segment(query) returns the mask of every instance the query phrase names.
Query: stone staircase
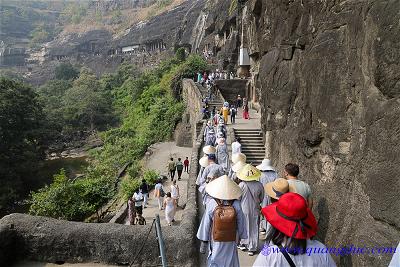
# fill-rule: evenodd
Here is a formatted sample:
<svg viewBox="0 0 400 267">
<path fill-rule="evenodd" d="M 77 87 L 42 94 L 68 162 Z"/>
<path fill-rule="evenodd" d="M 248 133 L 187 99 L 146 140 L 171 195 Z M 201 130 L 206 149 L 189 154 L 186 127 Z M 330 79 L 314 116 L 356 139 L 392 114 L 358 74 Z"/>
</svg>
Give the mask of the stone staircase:
<svg viewBox="0 0 400 267">
<path fill-rule="evenodd" d="M 257 165 L 262 163 L 260 162 L 264 159 L 265 153 L 265 149 L 263 139 L 263 135 L 261 129 L 234 129 L 235 137 L 240 137 L 240 142 L 242 146 L 242 151 L 247 157 L 247 163 L 251 163 L 253 165 Z"/>
<path fill-rule="evenodd" d="M 216 111 L 219 111 L 223 105 L 224 101 L 220 95 L 216 96 L 215 95 L 213 100 L 209 102 L 209 109 L 211 111 L 215 105 L 216 108 Z M 207 89 L 199 84 L 197 84 L 198 87 L 203 97 L 203 98 L 207 96 Z"/>
</svg>

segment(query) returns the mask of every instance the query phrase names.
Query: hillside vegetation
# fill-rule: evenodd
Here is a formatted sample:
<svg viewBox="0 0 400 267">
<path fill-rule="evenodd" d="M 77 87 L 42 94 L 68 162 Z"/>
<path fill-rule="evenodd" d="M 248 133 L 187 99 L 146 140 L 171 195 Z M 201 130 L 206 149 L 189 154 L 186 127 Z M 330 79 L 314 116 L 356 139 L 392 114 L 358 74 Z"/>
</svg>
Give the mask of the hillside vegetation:
<svg viewBox="0 0 400 267">
<path fill-rule="evenodd" d="M 170 139 L 177 123 L 180 119 L 185 105 L 180 101 L 181 81 L 183 77 L 194 77 L 195 73 L 206 68 L 206 62 L 198 56 L 192 56 L 185 60 L 181 60 L 175 57 L 162 63 L 158 68 L 141 74 L 137 77 L 132 76 L 132 68 L 124 65 L 116 74 L 106 75 L 97 81 L 90 81 L 111 94 L 112 106 L 120 122 L 120 126 L 106 131 L 101 134 L 104 144 L 103 149 L 92 152 L 92 160 L 83 178 L 75 180 L 68 180 L 63 171 L 54 176 L 54 182 L 36 192 L 32 193 L 32 202 L 29 213 L 71 220 L 82 220 L 89 215 L 95 213 L 99 207 L 115 196 L 126 198 L 133 193 L 142 177 L 145 177 L 152 185 L 157 177 L 156 173 L 146 172 L 141 166 L 140 161 L 149 146 L 154 143 Z M 131 163 L 127 170 L 127 176 L 121 185 L 116 177 L 118 170 L 128 163 Z M 73 82 L 75 88 L 81 82 L 77 82 L 88 75 L 81 71 L 80 77 Z"/>
</svg>

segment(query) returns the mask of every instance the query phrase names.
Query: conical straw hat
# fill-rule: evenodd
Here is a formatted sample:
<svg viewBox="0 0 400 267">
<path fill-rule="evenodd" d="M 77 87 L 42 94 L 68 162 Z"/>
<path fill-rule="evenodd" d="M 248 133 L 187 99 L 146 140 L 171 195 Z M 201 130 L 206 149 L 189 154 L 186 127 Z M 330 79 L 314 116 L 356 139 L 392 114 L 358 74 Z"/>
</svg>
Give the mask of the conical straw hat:
<svg viewBox="0 0 400 267">
<path fill-rule="evenodd" d="M 200 166 L 204 168 L 208 166 L 209 164 L 208 156 L 203 156 L 199 161 Z"/>
<path fill-rule="evenodd" d="M 232 155 L 232 162 L 235 164 L 240 161 L 245 162 L 246 162 L 246 158 L 247 158 L 245 154 L 241 153 L 236 153 Z"/>
<path fill-rule="evenodd" d="M 208 155 L 211 154 L 215 154 L 216 152 L 216 151 L 215 147 L 208 145 L 209 146 L 204 146 L 203 148 L 203 152 Z"/>
<path fill-rule="evenodd" d="M 236 173 L 240 171 L 242 168 L 246 166 L 246 163 L 242 161 L 240 161 L 238 162 L 232 166 L 232 170 Z"/>
<path fill-rule="evenodd" d="M 218 199 L 224 200 L 228 200 L 239 199 L 242 193 L 241 188 L 233 181 L 226 175 L 224 175 L 212 181 L 207 184 L 205 189 L 208 194 L 212 197 Z"/>
<path fill-rule="evenodd" d="M 279 199 L 281 196 L 289 191 L 289 185 L 287 180 L 282 178 L 279 178 L 274 181 L 266 184 L 265 185 L 265 191 L 268 195 L 269 196 L 275 199 Z"/>
<path fill-rule="evenodd" d="M 240 180 L 247 181 L 258 181 L 261 175 L 261 174 L 260 170 L 249 164 L 248 164 L 242 168 L 236 175 Z"/>
</svg>

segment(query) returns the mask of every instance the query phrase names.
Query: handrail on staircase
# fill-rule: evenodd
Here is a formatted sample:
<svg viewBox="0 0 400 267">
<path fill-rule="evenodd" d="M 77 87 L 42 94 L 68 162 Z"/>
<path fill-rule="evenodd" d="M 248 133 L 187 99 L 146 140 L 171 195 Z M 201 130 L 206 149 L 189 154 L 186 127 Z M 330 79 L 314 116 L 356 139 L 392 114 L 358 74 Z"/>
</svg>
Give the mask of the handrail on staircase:
<svg viewBox="0 0 400 267">
<path fill-rule="evenodd" d="M 159 214 L 156 214 L 155 224 L 156 226 L 156 234 L 159 246 L 160 255 L 163 267 L 167 267 L 167 260 L 166 256 L 165 247 L 164 241 L 161 229 L 160 219 Z"/>
</svg>

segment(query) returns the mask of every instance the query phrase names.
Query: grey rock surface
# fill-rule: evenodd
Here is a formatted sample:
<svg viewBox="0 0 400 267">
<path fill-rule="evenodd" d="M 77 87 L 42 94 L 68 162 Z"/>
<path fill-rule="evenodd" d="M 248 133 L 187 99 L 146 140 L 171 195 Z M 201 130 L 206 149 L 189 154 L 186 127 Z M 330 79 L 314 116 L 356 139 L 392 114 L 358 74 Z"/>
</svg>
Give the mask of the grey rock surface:
<svg viewBox="0 0 400 267">
<path fill-rule="evenodd" d="M 267 135 L 270 148 L 267 152 L 280 172 L 288 161 L 300 164 L 300 177 L 311 185 L 315 203 L 313 211 L 318 217 L 320 230 L 317 237 L 329 246 L 396 246 L 400 238 L 400 201 L 399 197 L 400 181 L 397 177 L 400 170 L 400 147 L 398 143 L 400 136 L 400 75 L 399 66 L 400 26 L 399 1 L 338 1 L 316 2 L 311 0 L 295 1 L 264 1 L 252 0 L 247 3 L 244 13 L 247 24 L 246 33 L 254 68 L 259 70 L 263 130 Z M 392 254 L 375 255 L 357 255 L 335 258 L 338 264 L 345 266 L 387 266 Z"/>
</svg>

